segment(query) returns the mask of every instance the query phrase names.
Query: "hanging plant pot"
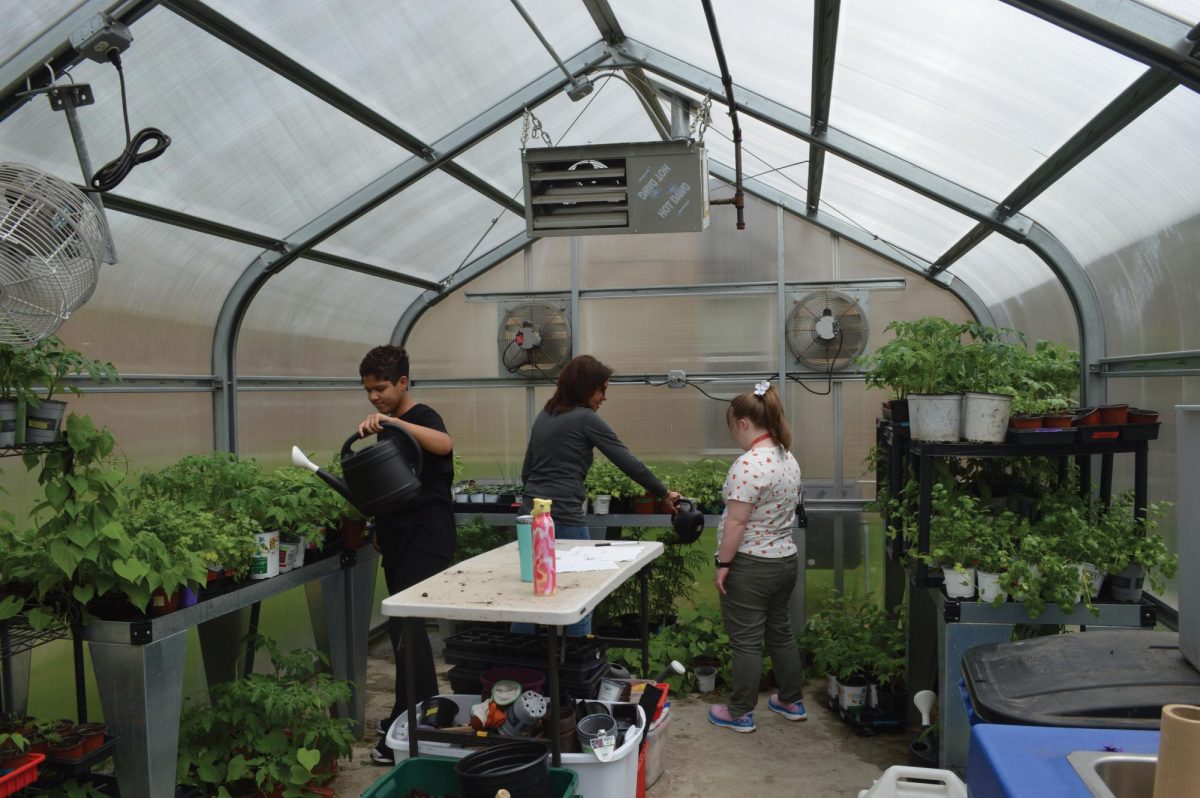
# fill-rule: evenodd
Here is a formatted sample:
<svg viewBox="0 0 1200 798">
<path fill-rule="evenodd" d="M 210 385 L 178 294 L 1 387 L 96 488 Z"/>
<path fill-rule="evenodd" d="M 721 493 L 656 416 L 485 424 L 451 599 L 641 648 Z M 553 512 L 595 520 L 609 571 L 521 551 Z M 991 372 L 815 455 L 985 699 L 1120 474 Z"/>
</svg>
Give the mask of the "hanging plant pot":
<svg viewBox="0 0 1200 798">
<path fill-rule="evenodd" d="M 25 443 L 54 443 L 57 439 L 60 427 L 68 403 L 57 400 L 41 400 L 36 407 L 30 406 L 26 408 Z"/>
<path fill-rule="evenodd" d="M 16 400 L 0 400 L 0 447 L 12 447 L 16 441 L 16 433 L 18 421 L 18 404 Z"/>
<path fill-rule="evenodd" d="M 1141 565 L 1135 564 L 1129 564 L 1119 574 L 1111 575 L 1108 580 L 1110 592 L 1114 600 L 1132 602 L 1136 602 L 1141 600 L 1144 587 L 1145 572 Z"/>
<path fill-rule="evenodd" d="M 1128 413 L 1128 423 L 1133 424 L 1150 424 L 1157 423 L 1159 416 L 1159 411 L 1147 410 L 1135 408 L 1129 408 Z"/>
<path fill-rule="evenodd" d="M 1100 424 L 1105 425 L 1118 425 L 1127 423 L 1128 417 L 1128 404 L 1099 405 L 1100 420 Z"/>
<path fill-rule="evenodd" d="M 968 392 L 963 395 L 962 410 L 963 439 L 978 443 L 1003 443 L 1011 411 L 1012 397 L 1007 395 L 975 392 Z"/>
<path fill-rule="evenodd" d="M 953 566 L 943 566 L 944 585 L 946 594 L 950 598 L 971 599 L 975 594 L 975 588 L 976 568 L 967 568 L 963 571 L 956 570 Z"/>
<path fill-rule="evenodd" d="M 976 576 L 979 598 L 980 601 L 989 603 L 999 598 L 1002 602 L 1007 600 L 1007 592 L 1002 589 L 1000 585 L 1000 580 L 1001 574 L 978 570 Z"/>
<path fill-rule="evenodd" d="M 957 442 L 960 438 L 962 397 L 956 393 L 944 395 L 911 395 L 908 399 L 909 406 L 911 438 L 918 441 L 939 442 Z"/>
</svg>

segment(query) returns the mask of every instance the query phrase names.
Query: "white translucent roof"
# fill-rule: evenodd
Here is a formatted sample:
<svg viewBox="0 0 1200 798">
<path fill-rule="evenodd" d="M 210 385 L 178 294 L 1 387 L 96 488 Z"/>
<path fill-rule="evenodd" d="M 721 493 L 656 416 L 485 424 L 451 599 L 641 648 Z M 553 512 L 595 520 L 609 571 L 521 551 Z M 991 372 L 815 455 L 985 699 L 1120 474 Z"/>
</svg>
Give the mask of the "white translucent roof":
<svg viewBox="0 0 1200 798">
<path fill-rule="evenodd" d="M 123 55 L 132 127 L 161 127 L 174 141 L 165 156 L 136 168 L 115 193 L 159 210 L 165 218 L 115 221 L 114 227 L 182 250 L 161 255 L 164 263 L 204 263 L 206 246 L 226 288 L 263 248 L 222 240 L 220 231 L 171 233 L 172 213 L 280 243 L 302 229 L 320 252 L 360 264 L 377 275 L 348 274 L 318 257 L 282 271 L 255 302 L 250 329 L 266 332 L 296 291 L 321 291 L 324 281 L 367 291 L 391 273 L 378 329 L 390 330 L 411 299 L 498 245 L 521 235 L 521 118 L 485 130 L 480 119 L 542 76 L 558 74 L 555 62 L 511 2 L 463 0 L 421 4 L 357 0 L 209 0 L 208 8 L 245 32 L 249 55 L 161 5 L 132 21 L 133 44 Z M 1144 64 L 998 0 L 858 0 L 840 5 L 828 125 L 887 156 L 926 186 L 959 186 L 984 209 L 1004 198 L 1148 70 Z M 1102 307 L 1109 354 L 1197 348 L 1200 332 L 1193 309 L 1200 300 L 1194 253 L 1200 248 L 1200 95 L 1178 86 L 1020 210 L 1061 242 L 1092 282 Z M 886 168 L 829 154 L 825 158 L 819 209 L 915 269 L 926 268 L 977 225 L 974 217 L 882 173 Z M 801 115 L 811 114 L 814 29 L 812 0 L 715 0 L 717 20 L 733 83 Z M 1071 338 L 1077 333 L 1066 294 L 1049 268 L 1030 249 L 994 234 L 950 266 L 1001 319 L 1028 326 L 1031 337 Z M 591 76 L 596 89 L 578 103 L 553 90 L 532 108 L 555 144 L 655 140 L 659 135 L 629 83 L 638 77 L 601 64 Z M 693 0 L 608 0 L 623 34 L 715 77 L 719 72 L 703 10 Z M 78 181 L 80 170 L 64 117 L 39 96 L 0 120 L 0 160 L 28 163 Z M 743 174 L 805 206 L 810 144 L 743 111 Z M 78 111 L 92 161 L 99 166 L 117 155 L 125 139 L 113 67 L 85 60 L 72 67 L 71 79 L 92 85 L 97 102 Z M 586 4 L 569 0 L 521 0 L 542 34 L 563 61 L 602 43 L 602 33 Z M 81 2 L 7 2 L 0 70 L 50 46 L 38 37 L 82 6 Z M 714 163 L 733 167 L 732 127 L 719 92 L 705 141 Z M 479 135 L 441 169 L 429 169 L 412 143 L 433 147 L 465 130 Z M 1200 0 L 1147 0 L 1141 5 L 1189 26 L 1200 20 Z M 364 191 L 418 166 L 423 172 L 373 207 L 356 207 Z M 700 101 L 676 76 L 649 69 L 652 85 Z M 219 297 L 189 306 L 197 324 L 216 325 Z M 363 334 L 353 314 L 327 319 L 353 341 Z M 293 73 L 292 65 L 331 87 L 333 105 Z M 146 270 L 155 281 L 184 280 L 177 268 Z M 179 296 L 172 285 L 150 293 Z M 118 248 L 142 253 L 141 242 Z"/>
</svg>

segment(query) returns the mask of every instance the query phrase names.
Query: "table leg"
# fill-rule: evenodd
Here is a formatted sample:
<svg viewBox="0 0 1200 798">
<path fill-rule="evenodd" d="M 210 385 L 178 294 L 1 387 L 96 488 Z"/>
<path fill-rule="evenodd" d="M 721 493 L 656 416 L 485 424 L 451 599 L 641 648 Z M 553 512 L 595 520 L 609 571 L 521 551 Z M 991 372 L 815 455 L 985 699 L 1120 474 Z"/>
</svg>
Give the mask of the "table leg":
<svg viewBox="0 0 1200 798">
<path fill-rule="evenodd" d="M 650 678 L 649 661 L 649 648 L 648 644 L 649 632 L 648 622 L 649 606 L 649 588 L 650 566 L 648 565 L 639 571 L 638 576 L 640 587 L 641 610 L 640 625 L 641 635 L 642 675 L 646 678 Z"/>
<path fill-rule="evenodd" d="M 408 721 L 409 753 L 411 759 L 417 759 L 419 752 L 419 746 L 417 736 L 417 702 L 413 699 L 415 692 L 414 647 L 411 643 L 419 628 L 419 624 L 424 623 L 423 619 L 410 617 L 404 619 L 403 642 L 405 665 L 405 685 Z"/>
<path fill-rule="evenodd" d="M 111 733 L 121 739 L 116 750 L 116 772 L 122 795 L 156 798 L 174 795 L 187 631 L 180 631 L 144 645 L 94 642 L 89 645 L 105 720 Z"/>
<path fill-rule="evenodd" d="M 551 742 L 552 767 L 561 767 L 560 710 L 560 696 L 558 650 L 560 627 L 551 625 L 547 627 L 547 640 L 548 672 L 550 699 L 551 728 L 550 732 Z"/>
</svg>

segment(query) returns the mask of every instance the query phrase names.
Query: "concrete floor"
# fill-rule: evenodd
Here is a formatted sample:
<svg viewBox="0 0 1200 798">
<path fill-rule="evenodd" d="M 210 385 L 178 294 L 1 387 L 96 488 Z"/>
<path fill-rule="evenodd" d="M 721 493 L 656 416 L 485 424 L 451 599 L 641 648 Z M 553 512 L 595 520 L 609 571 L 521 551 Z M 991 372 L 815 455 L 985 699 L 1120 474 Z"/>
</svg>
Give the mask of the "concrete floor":
<svg viewBox="0 0 1200 798">
<path fill-rule="evenodd" d="M 766 710 L 764 694 L 756 711 L 757 731 L 752 734 L 738 734 L 711 725 L 707 720 L 707 704 L 723 700 L 720 694 L 672 698 L 665 773 L 648 792 L 650 798 L 696 798 L 712 796 L 744 796 L 766 787 L 760 794 L 818 798 L 854 798 L 891 764 L 903 764 L 907 758 L 907 745 L 916 733 L 883 734 L 870 738 L 859 737 L 817 702 L 824 692 L 824 681 L 811 681 L 805 693 L 809 720 L 794 724 Z M 357 744 L 351 762 L 342 759 L 333 787 L 341 798 L 358 796 L 387 773 L 384 768 L 370 763 L 369 751 L 378 739 L 372 730 Z M 369 655 L 367 717 L 369 727 L 389 710 L 392 702 L 393 671 L 386 637 L 373 643 Z M 449 667 L 438 659 L 439 675 L 446 692 L 451 692 L 444 676 Z M 585 796 L 589 798 L 624 798 L 620 796 Z M 440 650 L 440 641 L 434 640 L 434 651 Z"/>
</svg>

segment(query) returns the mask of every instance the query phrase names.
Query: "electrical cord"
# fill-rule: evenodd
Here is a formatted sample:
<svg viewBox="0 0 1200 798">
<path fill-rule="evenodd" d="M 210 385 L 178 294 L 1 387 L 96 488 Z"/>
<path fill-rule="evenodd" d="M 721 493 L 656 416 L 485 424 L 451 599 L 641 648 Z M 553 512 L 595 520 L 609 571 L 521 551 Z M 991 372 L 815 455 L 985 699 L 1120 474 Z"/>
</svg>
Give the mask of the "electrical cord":
<svg viewBox="0 0 1200 798">
<path fill-rule="evenodd" d="M 171 143 L 170 137 L 158 129 L 152 127 L 144 128 L 131 137 L 130 130 L 125 81 L 119 52 L 115 47 L 109 49 L 106 55 L 117 71 L 119 77 L 126 141 L 126 146 L 120 156 L 97 171 L 90 181 L 91 188 L 98 192 L 107 192 L 117 187 L 128 175 L 136 165 L 155 159 L 163 153 Z M 154 142 L 151 148 L 143 151 L 143 146 L 150 142 Z"/>
</svg>

